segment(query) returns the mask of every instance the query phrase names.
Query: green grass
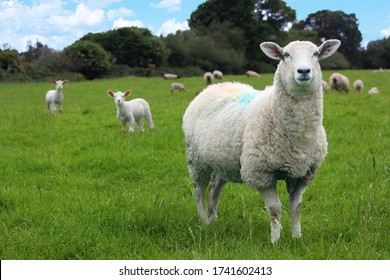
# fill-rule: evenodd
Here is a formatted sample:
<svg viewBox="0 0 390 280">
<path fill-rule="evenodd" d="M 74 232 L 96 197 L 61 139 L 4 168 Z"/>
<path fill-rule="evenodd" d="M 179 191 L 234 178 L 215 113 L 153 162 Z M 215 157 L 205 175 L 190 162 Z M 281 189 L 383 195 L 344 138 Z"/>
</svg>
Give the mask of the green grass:
<svg viewBox="0 0 390 280">
<path fill-rule="evenodd" d="M 324 108 L 324 125 L 328 134 L 329 153 L 314 182 L 305 192 L 302 207 L 303 238 L 293 241 L 289 224 L 288 201 L 283 181 L 279 186 L 283 209 L 281 239 L 276 246 L 271 245 L 268 218 L 261 196 L 249 187 L 239 184 L 227 184 L 222 195 L 217 223 L 207 226 L 203 225 L 198 217 L 185 159 L 185 148 L 181 126 L 183 112 L 198 91 L 202 90 L 204 83 L 201 78 L 181 78 L 187 89 L 187 93 L 169 92 L 169 82 L 159 78 L 126 78 L 67 84 L 64 88 L 63 114 L 55 117 L 47 116 L 44 101 L 45 92 L 53 85 L 41 83 L 19 84 L 0 84 L 0 259 L 390 259 L 389 162 L 390 133 L 389 122 L 390 94 L 390 73 L 374 73 L 370 71 L 342 71 L 352 80 L 362 78 L 365 83 L 365 93 L 340 94 L 333 92 L 326 93 Z M 133 91 L 132 97 L 143 97 L 150 102 L 156 128 L 155 132 L 147 131 L 143 134 L 122 135 L 112 99 L 105 94 L 108 89 Z M 260 89 L 272 82 L 273 74 L 267 74 L 258 79 L 250 79 L 244 76 L 228 76 L 224 79 L 249 83 Z M 367 89 L 376 85 L 382 93 L 375 96 L 367 95 Z M 324 79 L 328 80 L 331 72 L 324 72 Z"/>
</svg>

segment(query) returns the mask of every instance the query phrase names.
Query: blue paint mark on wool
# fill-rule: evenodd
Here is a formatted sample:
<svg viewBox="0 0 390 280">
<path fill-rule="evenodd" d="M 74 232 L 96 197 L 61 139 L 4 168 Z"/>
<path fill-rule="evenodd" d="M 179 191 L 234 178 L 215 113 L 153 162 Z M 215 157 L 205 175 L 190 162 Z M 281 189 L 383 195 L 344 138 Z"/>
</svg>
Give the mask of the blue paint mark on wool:
<svg viewBox="0 0 390 280">
<path fill-rule="evenodd" d="M 259 91 L 254 91 L 247 93 L 241 97 L 238 101 L 240 104 L 249 104 L 259 93 Z"/>
</svg>

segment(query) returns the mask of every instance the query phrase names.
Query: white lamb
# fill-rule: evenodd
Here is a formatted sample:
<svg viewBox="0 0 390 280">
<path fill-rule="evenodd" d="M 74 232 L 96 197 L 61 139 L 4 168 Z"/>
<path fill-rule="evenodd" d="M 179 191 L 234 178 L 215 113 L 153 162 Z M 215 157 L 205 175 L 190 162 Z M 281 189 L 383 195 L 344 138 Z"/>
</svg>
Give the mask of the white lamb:
<svg viewBox="0 0 390 280">
<path fill-rule="evenodd" d="M 214 78 L 217 79 L 223 79 L 223 74 L 222 72 L 218 70 L 214 70 L 213 73 L 212 72 Z"/>
<path fill-rule="evenodd" d="M 50 115 L 50 105 L 51 107 L 51 111 L 52 115 L 56 115 L 56 108 L 58 105 L 60 114 L 62 111 L 62 107 L 63 99 L 64 99 L 62 91 L 63 85 L 64 85 L 69 81 L 65 80 L 60 80 L 54 81 L 53 79 L 52 83 L 56 85 L 56 89 L 54 90 L 49 90 L 46 94 L 45 99 L 46 101 L 47 111 Z"/>
<path fill-rule="evenodd" d="M 251 77 L 260 77 L 260 75 L 255 71 L 249 70 L 246 72 L 246 76 Z"/>
<path fill-rule="evenodd" d="M 379 94 L 379 91 L 377 87 L 372 87 L 368 92 L 368 94 Z"/>
<path fill-rule="evenodd" d="M 347 94 L 349 91 L 349 80 L 346 76 L 339 73 L 333 73 L 330 78 L 329 84 L 330 82 L 330 88 L 336 90 L 340 92 L 345 91 Z"/>
<path fill-rule="evenodd" d="M 150 129 L 152 130 L 154 129 L 154 125 L 152 120 L 152 116 L 149 105 L 147 101 L 141 98 L 137 98 L 130 101 L 125 101 L 125 97 L 131 95 L 131 91 L 129 90 L 124 93 L 119 91 L 115 92 L 110 90 L 106 92 L 109 96 L 113 97 L 117 110 L 117 116 L 121 124 L 123 133 L 127 132 L 126 131 L 126 123 L 129 122 L 129 132 L 132 133 L 134 132 L 134 123 L 136 122 L 138 126 L 141 133 L 144 132 L 142 118 L 143 116 L 146 120 Z"/>
<path fill-rule="evenodd" d="M 171 88 L 170 92 L 173 92 L 175 90 L 179 90 L 181 92 L 185 92 L 186 90 L 183 84 L 181 83 L 173 83 L 171 84 Z"/>
<path fill-rule="evenodd" d="M 173 74 L 167 73 L 163 75 L 163 78 L 166 79 L 175 79 L 180 78 L 180 76 L 175 74 Z"/>
<path fill-rule="evenodd" d="M 205 81 L 207 85 L 211 85 L 213 82 L 213 78 L 214 78 L 212 73 L 210 72 L 205 72 L 203 76 L 203 78 Z"/>
<path fill-rule="evenodd" d="M 260 45 L 265 55 L 280 61 L 275 74 L 274 85 L 262 91 L 255 90 L 251 86 L 238 83 L 223 83 L 210 86 L 204 90 L 190 103 L 183 117 L 183 127 L 186 144 L 186 151 L 190 177 L 194 182 L 195 196 L 200 217 L 207 223 L 213 222 L 217 215 L 217 207 L 222 188 L 226 182 L 242 182 L 259 191 L 262 195 L 270 217 L 272 244 L 280 238 L 281 207 L 276 188 L 276 180 L 286 180 L 290 201 L 290 209 L 293 237 L 301 237 L 300 216 L 300 205 L 305 187 L 314 179 L 316 171 L 323 161 L 327 152 L 327 143 L 325 131 L 322 125 L 323 109 L 322 74 L 318 60 L 331 56 L 340 45 L 340 40 L 327 40 L 319 47 L 309 42 L 294 41 L 283 48 L 272 42 L 265 42 Z M 206 189 L 210 182 L 208 211 L 206 212 L 204 205 Z"/>
<path fill-rule="evenodd" d="M 355 80 L 354 83 L 354 89 L 359 92 L 362 92 L 364 87 L 363 81 L 359 79 L 357 80 Z"/>
</svg>

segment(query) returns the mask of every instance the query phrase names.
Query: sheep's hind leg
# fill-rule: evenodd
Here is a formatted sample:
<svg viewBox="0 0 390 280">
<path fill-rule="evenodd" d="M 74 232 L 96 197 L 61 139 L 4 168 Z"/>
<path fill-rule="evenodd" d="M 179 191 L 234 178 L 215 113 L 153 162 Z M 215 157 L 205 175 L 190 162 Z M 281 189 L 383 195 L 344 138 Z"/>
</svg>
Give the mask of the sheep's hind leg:
<svg viewBox="0 0 390 280">
<path fill-rule="evenodd" d="M 225 181 L 218 176 L 213 176 L 211 180 L 211 187 L 209 193 L 209 199 L 208 218 L 210 223 L 214 222 L 217 216 L 217 209 L 220 196 L 223 187 L 226 183 L 226 181 Z"/>
<path fill-rule="evenodd" d="M 271 242 L 274 243 L 280 238 L 281 222 L 281 203 L 280 203 L 276 187 L 272 187 L 270 188 L 261 188 L 260 191 L 264 200 L 265 204 L 267 208 L 270 219 L 271 227 Z"/>
<path fill-rule="evenodd" d="M 143 125 L 142 120 L 138 120 L 137 123 L 139 129 L 142 134 L 144 132 L 144 128 Z"/>
<path fill-rule="evenodd" d="M 302 200 L 303 193 L 306 185 L 306 180 L 298 179 L 288 179 L 287 182 L 287 188 L 289 195 L 290 211 L 292 231 L 292 236 L 293 238 L 297 238 L 301 237 L 300 213 L 300 208 Z"/>
</svg>

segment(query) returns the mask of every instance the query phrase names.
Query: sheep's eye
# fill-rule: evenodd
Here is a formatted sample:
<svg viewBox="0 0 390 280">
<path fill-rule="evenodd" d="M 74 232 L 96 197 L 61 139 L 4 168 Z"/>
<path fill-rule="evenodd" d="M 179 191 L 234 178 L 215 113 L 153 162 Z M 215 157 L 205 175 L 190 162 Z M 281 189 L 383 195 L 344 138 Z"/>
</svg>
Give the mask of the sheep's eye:
<svg viewBox="0 0 390 280">
<path fill-rule="evenodd" d="M 286 60 L 286 58 L 290 57 L 290 54 L 286 52 L 284 54 L 283 52 L 283 56 Z"/>
<path fill-rule="evenodd" d="M 314 54 L 315 57 L 319 57 L 320 54 L 317 50 Z"/>
</svg>

